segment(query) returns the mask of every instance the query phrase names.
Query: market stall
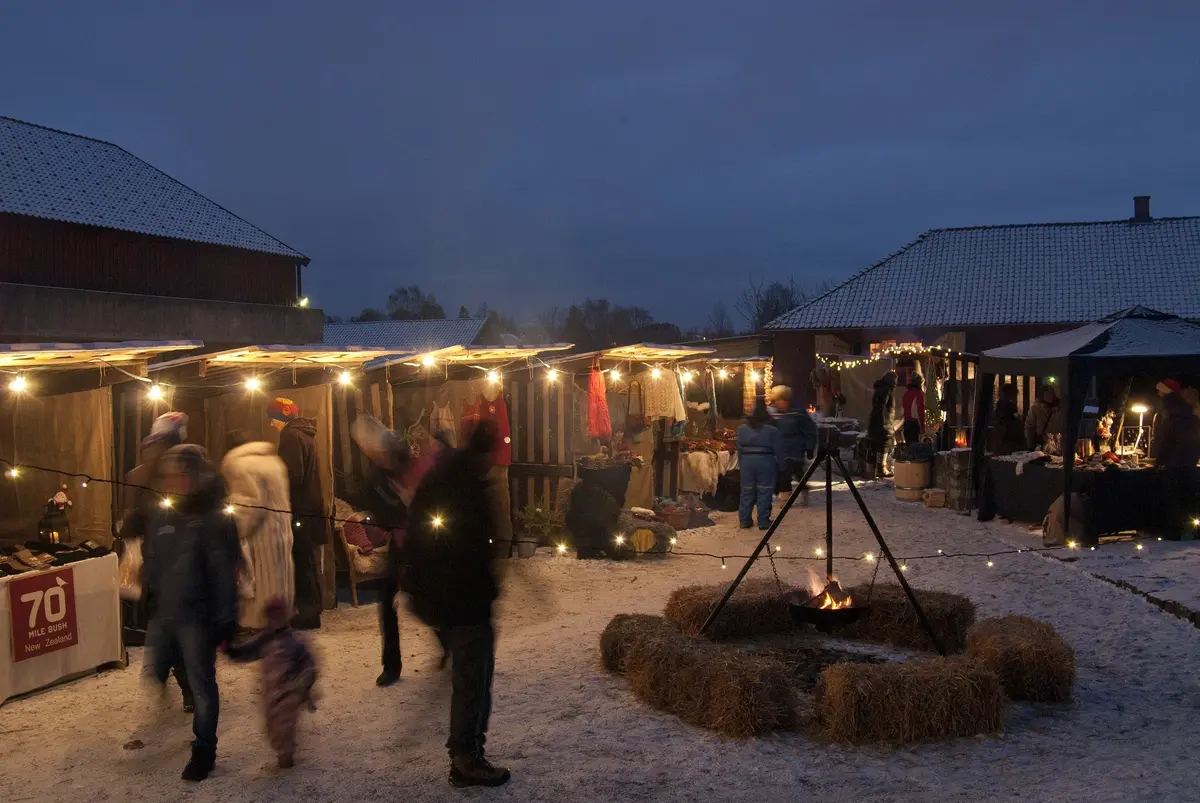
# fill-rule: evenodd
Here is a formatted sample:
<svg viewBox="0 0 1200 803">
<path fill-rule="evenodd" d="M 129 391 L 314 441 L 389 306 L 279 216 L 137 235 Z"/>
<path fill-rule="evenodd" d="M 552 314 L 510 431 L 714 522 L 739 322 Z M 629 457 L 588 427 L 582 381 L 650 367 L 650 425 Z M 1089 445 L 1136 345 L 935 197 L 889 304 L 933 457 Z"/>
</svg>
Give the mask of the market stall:
<svg viewBox="0 0 1200 803">
<path fill-rule="evenodd" d="M 1156 466 L 1148 451 L 1124 449 L 1121 456 L 1112 451 L 1121 426 L 1110 423 L 1121 418 L 1130 401 L 1127 391 L 1101 393 L 1099 381 L 1116 379 L 1115 387 L 1128 389 L 1138 376 L 1152 383 L 1163 377 L 1200 374 L 1200 325 L 1138 306 L 1076 329 L 1040 337 L 985 352 L 980 359 L 980 375 L 975 414 L 977 424 L 972 445 L 972 472 L 989 508 L 1006 517 L 1040 521 L 1058 497 L 1063 496 L 1063 521 L 1070 521 L 1076 493 L 1086 499 L 1085 530 L 1091 542 L 1103 534 L 1132 530 L 1161 530 L 1171 535 L 1189 527 L 1199 508 L 1200 468 Z M 1050 438 L 1045 452 L 989 458 L 986 452 L 986 422 L 993 404 L 995 378 L 1002 375 L 1057 377 L 1063 422 L 1061 438 Z M 1144 414 L 1150 399 L 1136 405 Z"/>
</svg>

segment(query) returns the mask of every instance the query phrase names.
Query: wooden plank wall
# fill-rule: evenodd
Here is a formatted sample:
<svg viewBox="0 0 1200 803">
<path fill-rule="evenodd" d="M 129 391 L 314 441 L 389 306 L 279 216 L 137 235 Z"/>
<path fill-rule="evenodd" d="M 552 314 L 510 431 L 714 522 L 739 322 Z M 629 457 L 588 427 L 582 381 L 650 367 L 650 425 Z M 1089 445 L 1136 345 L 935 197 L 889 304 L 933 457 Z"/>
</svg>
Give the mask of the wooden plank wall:
<svg viewBox="0 0 1200 803">
<path fill-rule="evenodd" d="M 571 443 L 571 416 L 574 388 L 568 381 L 548 382 L 542 374 L 531 378 L 511 374 L 508 384 L 508 404 L 512 434 L 513 462 L 509 471 L 510 495 L 514 514 L 536 500 L 551 506 L 555 505 L 559 479 L 574 476 L 574 456 Z"/>
</svg>

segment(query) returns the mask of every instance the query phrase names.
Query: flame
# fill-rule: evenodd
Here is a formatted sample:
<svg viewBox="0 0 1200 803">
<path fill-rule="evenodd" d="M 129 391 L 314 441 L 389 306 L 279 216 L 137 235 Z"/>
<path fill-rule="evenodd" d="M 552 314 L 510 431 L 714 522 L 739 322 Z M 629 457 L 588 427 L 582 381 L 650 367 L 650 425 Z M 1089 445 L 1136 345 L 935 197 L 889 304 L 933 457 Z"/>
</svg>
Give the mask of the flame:
<svg viewBox="0 0 1200 803">
<path fill-rule="evenodd" d="M 840 600 L 835 600 L 829 592 L 826 592 L 818 607 L 821 609 L 835 610 L 852 607 L 852 599 L 849 594 L 845 595 L 844 599 Z"/>
<path fill-rule="evenodd" d="M 968 446 L 967 436 L 965 432 L 960 430 L 956 435 L 955 442 L 956 447 L 964 447 Z"/>
<path fill-rule="evenodd" d="M 810 574 L 810 594 L 811 600 L 808 604 L 821 610 L 837 610 L 852 607 L 853 603 L 851 595 L 843 590 L 836 579 L 832 579 L 826 584 L 822 584 L 815 576 Z"/>
</svg>

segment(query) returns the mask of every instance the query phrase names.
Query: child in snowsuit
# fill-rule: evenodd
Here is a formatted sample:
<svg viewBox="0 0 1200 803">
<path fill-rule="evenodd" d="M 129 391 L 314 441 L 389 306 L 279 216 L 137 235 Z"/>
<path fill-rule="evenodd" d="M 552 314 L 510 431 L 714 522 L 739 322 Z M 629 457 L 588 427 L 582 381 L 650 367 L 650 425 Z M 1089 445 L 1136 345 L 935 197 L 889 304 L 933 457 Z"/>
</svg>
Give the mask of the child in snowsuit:
<svg viewBox="0 0 1200 803">
<path fill-rule="evenodd" d="M 316 678 L 315 660 L 305 643 L 289 626 L 290 608 L 282 598 L 274 598 L 266 606 L 267 628 L 249 641 L 228 648 L 229 657 L 238 661 L 262 660 L 263 703 L 269 741 L 278 758 L 278 767 L 285 769 L 294 766 L 295 736 L 301 707 L 315 711 L 313 688 Z"/>
</svg>

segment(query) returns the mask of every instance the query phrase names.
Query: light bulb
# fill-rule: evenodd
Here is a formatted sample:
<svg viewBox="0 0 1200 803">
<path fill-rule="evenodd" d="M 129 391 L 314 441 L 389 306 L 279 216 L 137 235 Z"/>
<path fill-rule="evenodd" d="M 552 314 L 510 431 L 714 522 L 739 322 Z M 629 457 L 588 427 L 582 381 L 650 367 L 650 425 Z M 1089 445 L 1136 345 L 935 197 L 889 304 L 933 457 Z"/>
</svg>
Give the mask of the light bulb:
<svg viewBox="0 0 1200 803">
<path fill-rule="evenodd" d="M 1141 415 L 1145 414 L 1149 411 L 1149 407 L 1144 404 L 1135 404 L 1130 407 L 1132 412 Z"/>
<path fill-rule="evenodd" d="M 9 477 L 14 478 L 18 477 L 19 473 L 18 468 L 14 467 L 7 472 Z"/>
<path fill-rule="evenodd" d="M 1070 549 L 1075 549 L 1079 546 L 1077 542 L 1072 540 L 1067 542 L 1067 547 Z"/>
<path fill-rule="evenodd" d="M 871 562 L 875 560 L 875 556 L 871 552 L 865 553 L 864 558 L 867 562 Z"/>
<path fill-rule="evenodd" d="M 146 395 L 152 400 L 159 400 L 163 398 L 163 388 L 158 384 L 152 384 Z"/>
<path fill-rule="evenodd" d="M 10 390 L 17 392 L 24 392 L 27 388 L 27 382 L 23 375 L 18 375 L 12 379 L 9 385 Z"/>
<path fill-rule="evenodd" d="M 81 487 L 84 488 L 88 487 L 88 483 L 86 480 L 82 480 L 84 481 L 81 481 Z"/>
<path fill-rule="evenodd" d="M 906 564 L 901 564 L 900 568 L 902 572 L 906 572 L 908 568 Z"/>
<path fill-rule="evenodd" d="M 351 374 L 347 371 L 342 371 L 338 378 L 339 383 L 343 385 L 348 385 L 352 383 L 352 378 Z"/>
<path fill-rule="evenodd" d="M 940 555 L 944 554 L 943 550 L 939 548 L 936 552 Z"/>
<path fill-rule="evenodd" d="M 557 552 L 560 554 L 564 554 L 567 552 L 567 548 L 566 544 L 559 544 L 557 547 Z"/>
<path fill-rule="evenodd" d="M 722 562 L 721 566 L 722 570 L 725 570 L 727 568 L 726 564 L 723 559 Z"/>
<path fill-rule="evenodd" d="M 986 565 L 990 568 L 994 566 L 994 565 L 993 561 L 989 560 L 988 560 Z"/>
<path fill-rule="evenodd" d="M 439 516 L 434 516 L 431 521 L 431 523 L 434 529 L 440 529 L 443 523 L 443 519 Z"/>
<path fill-rule="evenodd" d="M 171 508 L 173 503 L 170 497 L 164 497 L 160 502 L 160 506 L 165 509 Z"/>
<path fill-rule="evenodd" d="M 760 379 L 760 375 L 758 371 L 752 371 L 750 375 L 752 381 L 757 383 Z"/>
<path fill-rule="evenodd" d="M 622 545 L 624 542 L 624 536 L 620 535 L 615 536 L 615 541 L 617 545 Z"/>
<path fill-rule="evenodd" d="M 669 540 L 669 544 L 673 546 L 677 544 L 677 538 L 672 536 Z"/>
<path fill-rule="evenodd" d="M 614 381 L 618 381 L 622 378 L 620 372 L 616 369 L 612 369 L 610 373 L 611 379 Z"/>
<path fill-rule="evenodd" d="M 657 368 L 654 368 L 651 373 L 652 378 L 657 379 L 661 377 L 661 370 Z"/>
<path fill-rule="evenodd" d="M 777 553 L 781 551 L 781 546 L 776 545 L 773 550 Z"/>
<path fill-rule="evenodd" d="M 1192 521 L 1192 526 L 1195 527 L 1200 527 L 1200 518 L 1193 518 Z"/>
<path fill-rule="evenodd" d="M 308 297 L 303 297 L 298 301 L 298 305 L 302 308 L 308 308 L 310 301 Z"/>
<path fill-rule="evenodd" d="M 691 381 L 691 371 L 683 371 L 681 375 L 683 382 L 687 383 Z"/>
<path fill-rule="evenodd" d="M 225 507 L 225 512 L 228 516 L 234 514 L 235 510 L 234 505 L 230 504 Z"/>
<path fill-rule="evenodd" d="M 491 383 L 495 383 L 499 381 L 499 376 L 495 369 L 487 372 L 487 380 Z"/>
<path fill-rule="evenodd" d="M 551 382 L 557 381 L 558 377 L 558 371 L 555 369 L 551 369 L 547 371 L 547 379 Z"/>
<path fill-rule="evenodd" d="M 719 379 L 728 379 L 728 373 L 725 369 L 721 369 L 718 373 Z"/>
<path fill-rule="evenodd" d="M 245 385 L 248 391 L 254 392 L 261 389 L 261 381 L 256 377 L 251 377 L 246 380 Z"/>
<path fill-rule="evenodd" d="M 431 356 L 426 356 L 420 361 L 424 367 L 432 367 L 435 363 L 435 359 Z"/>
<path fill-rule="evenodd" d="M 1136 545 L 1136 549 L 1139 551 L 1143 550 L 1143 544 L 1139 543 Z"/>
<path fill-rule="evenodd" d="M 814 551 L 815 551 L 815 554 L 819 557 L 823 555 L 824 551 L 821 547 L 817 547 Z"/>
</svg>

